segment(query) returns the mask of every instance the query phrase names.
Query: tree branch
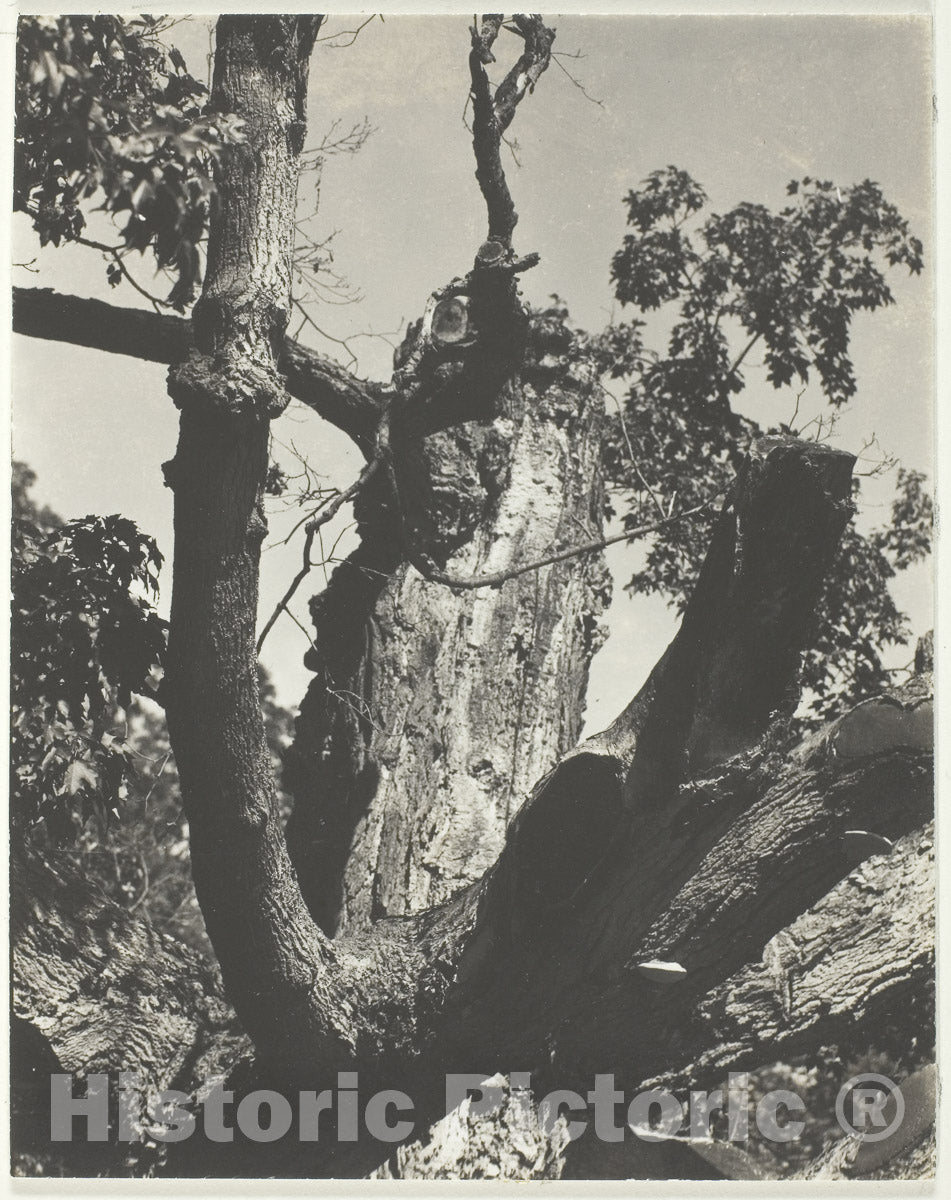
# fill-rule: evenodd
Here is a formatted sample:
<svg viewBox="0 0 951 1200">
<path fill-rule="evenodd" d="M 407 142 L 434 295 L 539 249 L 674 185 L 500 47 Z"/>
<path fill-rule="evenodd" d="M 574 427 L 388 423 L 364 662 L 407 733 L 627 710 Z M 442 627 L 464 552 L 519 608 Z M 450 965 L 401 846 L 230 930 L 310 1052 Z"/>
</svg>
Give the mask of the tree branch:
<svg viewBox="0 0 951 1200">
<path fill-rule="evenodd" d="M 471 30 L 471 48 L 469 60 L 473 109 L 473 146 L 477 164 L 476 176 L 485 199 L 488 213 L 488 237 L 505 249 L 510 248 L 512 236 L 518 217 L 509 191 L 501 158 L 501 140 L 525 94 L 532 89 L 550 62 L 554 31 L 544 25 L 539 15 L 514 16 L 510 29 L 523 39 L 524 49 L 517 62 L 497 89 L 493 100 L 485 65 L 496 60 L 492 52 L 503 18 L 497 14 L 484 16 Z"/>
<path fill-rule="evenodd" d="M 762 1065 L 764 1041 L 771 1057 L 788 1060 L 821 1045 L 837 1045 L 843 1053 L 873 1044 L 884 1051 L 883 1032 L 891 1019 L 925 997 L 934 975 L 935 878 L 933 825 L 929 824 L 901 838 L 890 855 L 877 855 L 861 865 L 766 944 L 761 958 L 722 982 L 700 1002 L 695 1023 L 684 1032 L 687 1052 L 697 1054 L 691 1062 L 674 1064 L 648 1086 L 696 1087 L 722 1076 L 724 1072 Z M 914 1012 L 922 1026 L 932 1019 L 927 1010 Z"/>
<path fill-rule="evenodd" d="M 186 359 L 193 338 L 189 319 L 111 305 L 97 300 L 59 294 L 50 289 L 13 288 L 13 331 L 31 337 L 61 342 L 171 365 Z M 291 394 L 351 437 L 364 452 L 369 455 L 381 404 L 380 390 L 372 384 L 362 383 L 338 364 L 286 338 L 280 363 Z"/>
<path fill-rule="evenodd" d="M 402 992 L 425 991 L 432 999 L 430 1022 L 414 1038 L 423 1062 L 465 1061 L 475 1053 L 489 1069 L 540 1045 L 558 1080 L 582 1079 L 599 1053 L 626 1064 L 634 1084 L 665 1066 L 676 1038 L 689 1037 L 699 1001 L 762 955 L 763 947 L 798 914 L 816 903 L 852 870 L 840 837 L 846 829 L 865 828 L 895 839 L 929 820 L 931 801 L 926 709 L 915 717 L 920 700 L 887 702 L 897 717 L 857 709 L 792 759 L 777 750 L 766 733 L 771 717 L 793 704 L 799 653 L 830 554 L 848 513 L 850 456 L 791 439 L 769 438 L 756 445 L 718 526 L 708 560 L 677 637 L 641 693 L 613 727 L 573 749 L 527 800 L 511 825 L 502 856 L 484 878 L 437 911 L 374 927 L 373 936 L 417 947 L 426 981 L 403 978 Z M 641 975 L 638 964 L 657 959 L 683 964 L 683 979 L 667 988 Z"/>
<path fill-rule="evenodd" d="M 328 523 L 345 503 L 355 498 L 373 476 L 382 463 L 380 457 L 374 457 L 365 465 L 357 479 L 348 487 L 328 502 L 325 508 L 305 524 L 305 539 L 302 554 L 302 565 L 263 628 L 257 640 L 256 651 L 260 653 L 267 636 L 281 614 L 287 607 L 301 583 L 315 564 L 309 559 L 315 535 L 320 527 Z"/>
<path fill-rule="evenodd" d="M 136 1070 L 157 1089 L 202 1083 L 201 1077 L 186 1074 L 210 1039 L 231 1033 L 231 1051 L 240 1036 L 215 972 L 174 939 L 153 931 L 149 925 L 109 900 L 67 861 L 48 863 L 29 853 L 18 852 L 11 858 L 11 905 L 12 967 L 16 981 L 15 1014 L 47 1039 L 61 1069 L 70 1072 L 113 1072 L 123 1068 Z"/>
<path fill-rule="evenodd" d="M 417 550 L 409 548 L 409 558 L 415 568 L 428 580 L 460 591 L 473 590 L 484 587 L 498 587 L 510 580 L 525 574 L 566 560 L 602 550 L 609 546 L 625 542 L 632 542 L 680 522 L 709 508 L 716 496 L 699 505 L 616 535 L 587 542 L 558 551 L 534 561 L 491 573 L 469 576 L 454 576 L 437 568 L 434 563 Z"/>
<path fill-rule="evenodd" d="M 772 714 L 792 702 L 800 646 L 826 561 L 848 511 L 850 457 L 791 439 L 766 439 L 755 447 L 717 528 L 706 566 L 677 636 L 646 685 L 614 726 L 570 751 L 526 801 L 510 828 L 501 857 L 480 881 L 430 913 L 384 922 L 322 945 L 317 956 L 301 942 L 296 970 L 311 1018 L 297 1027 L 300 1076 L 343 1065 L 425 1090 L 448 1063 L 472 1062 L 489 1071 L 535 1055 L 562 1087 L 589 1081 L 592 1061 L 623 1063 L 621 1087 L 669 1072 L 672 1047 L 680 1048 L 679 1080 L 809 1046 L 814 1032 L 884 1022 L 901 1005 L 928 1002 L 930 893 L 927 835 L 913 835 L 932 814 L 928 686 L 922 678 L 892 696 L 860 705 L 791 755 L 767 728 Z M 891 856 L 854 869 L 842 834 L 860 828 L 900 842 Z M 677 983 L 657 983 L 639 967 L 655 959 L 682 964 Z"/>
</svg>

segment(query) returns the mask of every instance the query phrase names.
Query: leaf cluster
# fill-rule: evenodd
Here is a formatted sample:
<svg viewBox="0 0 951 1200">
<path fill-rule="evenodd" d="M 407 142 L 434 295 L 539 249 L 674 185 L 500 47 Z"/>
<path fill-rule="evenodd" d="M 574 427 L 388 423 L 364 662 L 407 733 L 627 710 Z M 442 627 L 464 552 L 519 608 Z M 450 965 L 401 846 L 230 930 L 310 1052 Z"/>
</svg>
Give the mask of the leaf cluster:
<svg viewBox="0 0 951 1200">
<path fill-rule="evenodd" d="M 98 197 L 100 207 L 120 220 L 120 248 L 108 269 L 109 283 L 118 284 L 122 277 L 121 255 L 131 251 L 152 252 L 159 266 L 175 280 L 167 303 L 181 311 L 192 301 L 202 273 L 199 249 L 216 196 L 212 168 L 228 144 L 241 139 L 240 123 L 232 116 L 205 111 L 206 87 L 188 73 L 182 54 L 160 42 L 168 25 L 147 15 L 130 21 L 117 16 L 21 17 L 17 45 L 14 210 L 30 215 L 42 245 L 80 239 L 86 224 L 83 203 Z"/>
<path fill-rule="evenodd" d="M 705 214 L 706 194 L 686 172 L 670 167 L 655 172 L 626 198 L 630 231 L 612 261 L 611 274 L 618 300 L 641 315 L 616 324 L 583 346 L 606 375 L 623 383 L 626 393 L 607 423 L 605 470 L 626 528 L 633 528 L 672 505 L 690 508 L 727 487 L 751 439 L 765 432 L 806 433 L 790 425 L 768 430 L 734 408 L 735 398 L 744 390 L 754 348 L 773 389 L 817 381 L 833 411 L 855 395 L 856 382 L 849 350 L 852 315 L 894 303 L 885 272 L 900 264 L 916 275 L 922 268 L 922 246 L 899 213 L 869 179 L 848 189 L 808 177 L 787 187 L 790 203 L 777 212 L 746 202 L 723 214 Z M 849 528 L 824 592 L 817 641 L 805 660 L 804 683 L 814 696 L 813 717 L 827 716 L 839 705 L 880 689 L 888 677 L 880 659 L 883 646 L 907 641 L 907 623 L 889 595 L 888 580 L 930 551 L 932 509 L 922 474 L 900 470 L 890 524 L 866 537 Z M 708 548 L 714 515 L 673 527 L 650 545 L 644 564 L 626 585 L 631 593 L 657 593 L 683 608 Z M 814 431 L 816 437 L 828 434 L 826 422 Z"/>
<path fill-rule="evenodd" d="M 152 539 L 140 533 L 133 522 L 119 516 L 81 518 L 50 529 L 43 526 L 52 514 L 33 509 L 23 490 L 14 505 L 11 621 L 12 789 L 15 825 L 24 830 L 43 819 L 54 838 L 68 838 L 89 814 L 108 815 L 124 799 L 135 756 L 127 743 L 121 710 L 129 710 L 133 692 L 150 695 L 166 649 L 166 624 L 154 610 L 148 598 L 155 595 L 162 558 Z M 19 482 L 31 482 L 32 472 L 20 473 Z"/>
</svg>

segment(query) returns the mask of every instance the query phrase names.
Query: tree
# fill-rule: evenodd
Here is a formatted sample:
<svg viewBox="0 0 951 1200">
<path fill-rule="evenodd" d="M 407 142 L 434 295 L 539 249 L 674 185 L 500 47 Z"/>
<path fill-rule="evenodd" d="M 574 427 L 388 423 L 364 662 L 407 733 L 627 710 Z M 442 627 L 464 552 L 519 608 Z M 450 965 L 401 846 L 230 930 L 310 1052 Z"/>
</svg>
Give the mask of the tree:
<svg viewBox="0 0 951 1200">
<path fill-rule="evenodd" d="M 324 1088 L 338 1071 L 358 1071 L 362 1090 L 398 1087 L 416 1101 L 416 1136 L 396 1150 L 372 1137 L 271 1151 L 249 1143 L 216 1160 L 214 1142 L 195 1139 L 169 1158 L 166 1170 L 283 1173 L 605 1173 L 597 1137 L 569 1143 L 565 1120 L 520 1125 L 525 1092 L 514 1077 L 489 1139 L 478 1115 L 443 1117 L 445 1073 L 531 1070 L 535 1089 L 585 1091 L 606 1068 L 628 1092 L 649 1081 L 703 1087 L 736 1070 L 836 1044 L 842 1057 L 872 1045 L 917 1065 L 929 1050 L 932 955 L 922 932 L 932 917 L 928 687 L 925 675 L 849 711 L 792 753 L 787 729 L 815 608 L 851 510 L 851 455 L 783 433 L 754 438 L 735 460 L 728 492 L 649 518 L 624 534 L 675 536 L 688 519 L 718 509 L 679 634 L 611 729 L 579 745 L 585 682 L 605 602 L 602 359 L 578 346 L 559 308 L 527 315 L 515 284 L 537 259 L 514 250 L 517 215 L 502 164 L 503 135 L 551 62 L 553 31 L 537 16 L 483 16 L 472 29 L 469 60 L 473 145 L 488 228 L 468 273 L 436 291 L 400 347 L 389 383 L 370 385 L 286 337 L 308 61 L 323 18 L 311 16 L 221 17 L 203 154 L 215 164 L 214 189 L 183 187 L 172 219 L 152 234 L 159 263 L 180 262 L 178 243 L 199 244 L 195 225 L 177 221 L 199 195 L 196 220 L 211 217 L 202 291 L 189 320 L 35 291 L 16 294 L 16 328 L 169 363 L 169 393 L 180 412 L 180 443 L 164 474 L 175 498 L 174 590 L 162 695 L 189 825 L 194 883 L 238 1031 L 211 976 L 187 952 L 94 897 L 79 878 L 24 851 L 15 868 L 15 968 L 26 1058 L 77 1070 L 136 1068 L 155 1086 L 194 1087 L 217 1070 L 231 1070 L 236 1087 Z M 314 603 L 313 682 L 301 710 L 290 769 L 295 808 L 285 837 L 260 707 L 255 629 L 270 427 L 292 392 L 355 440 L 367 463 L 351 490 L 362 541 Z M 25 36 L 21 101 L 45 132 L 103 90 L 102 65 L 129 30 L 74 18 L 52 29 L 39 55 Z M 67 208 L 86 169 L 61 153 L 19 189 L 29 212 L 36 189 Z M 650 1153 L 630 1138 L 626 1174 L 703 1170 L 681 1141 Z M 88 150 L 107 159 L 95 183 L 135 211 L 120 140 Z M 100 993 L 102 971 L 117 982 L 116 1011 L 83 1004 L 79 1022 L 60 1001 Z M 185 71 L 170 53 L 140 69 L 136 96 Z M 493 91 L 487 71 L 507 35 L 518 38 L 518 59 Z M 307 526 L 309 545 L 332 503 Z M 34 133 L 21 123 L 25 162 Z"/>
</svg>

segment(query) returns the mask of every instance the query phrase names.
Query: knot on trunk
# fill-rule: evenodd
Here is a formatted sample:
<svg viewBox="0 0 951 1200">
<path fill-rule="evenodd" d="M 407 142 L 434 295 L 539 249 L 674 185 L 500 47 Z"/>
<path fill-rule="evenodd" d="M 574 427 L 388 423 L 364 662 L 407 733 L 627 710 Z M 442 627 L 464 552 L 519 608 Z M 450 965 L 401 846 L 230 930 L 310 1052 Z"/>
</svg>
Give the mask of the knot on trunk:
<svg viewBox="0 0 951 1200">
<path fill-rule="evenodd" d="M 239 360 L 192 351 L 188 359 L 170 368 L 167 381 L 169 394 L 180 411 L 189 407 L 203 409 L 209 414 L 259 420 L 269 420 L 281 414 L 290 401 L 283 379 L 272 365 L 247 358 Z"/>
</svg>

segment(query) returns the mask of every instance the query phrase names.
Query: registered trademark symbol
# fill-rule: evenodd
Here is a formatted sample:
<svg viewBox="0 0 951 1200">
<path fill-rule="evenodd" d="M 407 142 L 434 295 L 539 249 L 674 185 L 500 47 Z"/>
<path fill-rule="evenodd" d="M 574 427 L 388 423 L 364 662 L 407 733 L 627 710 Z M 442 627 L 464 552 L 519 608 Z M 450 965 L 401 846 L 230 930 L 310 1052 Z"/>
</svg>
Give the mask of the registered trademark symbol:
<svg viewBox="0 0 951 1200">
<path fill-rule="evenodd" d="M 835 1108 L 838 1123 L 845 1132 L 860 1137 L 863 1142 L 874 1142 L 883 1140 L 896 1131 L 904 1119 L 905 1102 L 899 1086 L 887 1077 L 876 1073 L 865 1073 L 851 1078 L 844 1083 L 837 1096 Z"/>
</svg>

